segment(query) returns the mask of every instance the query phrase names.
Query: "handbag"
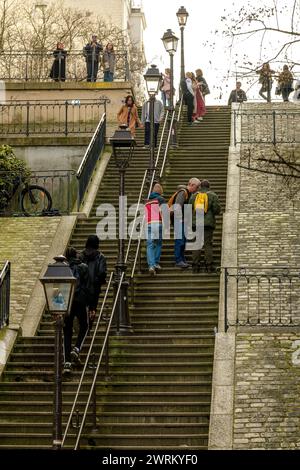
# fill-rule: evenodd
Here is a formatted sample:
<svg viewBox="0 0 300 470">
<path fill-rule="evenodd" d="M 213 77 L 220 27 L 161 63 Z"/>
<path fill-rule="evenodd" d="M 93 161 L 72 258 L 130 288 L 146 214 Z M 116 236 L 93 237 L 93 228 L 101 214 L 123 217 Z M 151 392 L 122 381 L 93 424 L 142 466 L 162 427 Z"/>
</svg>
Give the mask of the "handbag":
<svg viewBox="0 0 300 470">
<path fill-rule="evenodd" d="M 281 95 L 281 88 L 278 84 L 275 89 L 275 95 Z"/>
</svg>

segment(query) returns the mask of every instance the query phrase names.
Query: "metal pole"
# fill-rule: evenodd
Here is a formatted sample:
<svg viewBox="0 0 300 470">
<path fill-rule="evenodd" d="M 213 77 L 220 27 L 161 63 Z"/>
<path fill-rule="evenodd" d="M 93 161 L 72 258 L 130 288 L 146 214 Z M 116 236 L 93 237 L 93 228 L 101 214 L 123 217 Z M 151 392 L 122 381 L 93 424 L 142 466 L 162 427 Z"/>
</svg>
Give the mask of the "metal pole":
<svg viewBox="0 0 300 470">
<path fill-rule="evenodd" d="M 66 99 L 65 104 L 65 134 L 67 137 L 68 133 L 68 102 Z"/>
<path fill-rule="evenodd" d="M 184 47 L 184 26 L 183 26 L 179 29 L 181 29 L 181 70 L 180 81 L 182 82 L 185 78 L 185 66 Z M 182 95 L 181 87 L 180 88 L 180 99 Z"/>
<path fill-rule="evenodd" d="M 126 207 L 123 207 L 125 191 L 125 168 L 119 168 L 120 176 L 120 183 L 119 194 L 121 203 L 119 209 L 119 226 L 118 249 L 118 260 L 115 269 L 114 293 L 116 297 L 121 279 L 122 281 L 117 301 L 113 322 L 114 332 L 118 335 L 125 335 L 132 332 L 132 328 L 130 324 L 128 301 L 128 283 L 125 279 L 125 274 L 122 276 L 126 271 L 127 267 L 125 263 L 125 244 L 124 235 L 126 228 L 124 223 L 124 219 L 126 211 Z"/>
<path fill-rule="evenodd" d="M 227 289 L 228 291 L 228 268 L 225 268 L 224 277 L 225 277 L 224 282 L 224 322 L 224 330 L 226 334 L 228 327 L 228 313 L 227 309 L 228 307 L 227 303 L 228 297 L 227 299 L 228 294 Z"/>
<path fill-rule="evenodd" d="M 62 350 L 62 339 L 63 317 L 61 314 L 58 314 L 55 319 L 55 332 L 54 359 L 55 357 L 54 366 L 54 373 L 55 377 L 54 386 L 54 393 L 53 416 L 53 450 L 60 450 L 62 442 L 62 363 L 63 359 Z"/>
<path fill-rule="evenodd" d="M 29 122 L 30 108 L 30 104 L 27 100 L 26 109 L 26 135 L 29 136 Z"/>
<path fill-rule="evenodd" d="M 155 165 L 155 121 L 154 116 L 155 96 L 150 95 L 150 110 L 149 108 L 150 115 L 150 150 L 149 171 L 149 186 L 151 183 Z"/>
<path fill-rule="evenodd" d="M 170 55 L 170 68 L 171 72 L 170 89 L 170 110 L 172 114 L 172 112 L 174 108 L 174 95 L 173 91 L 174 87 L 174 79 L 173 75 L 174 63 L 174 58 L 172 52 Z"/>
<path fill-rule="evenodd" d="M 272 113 L 272 117 L 273 129 L 273 144 L 276 145 L 276 114 L 275 109 Z"/>
</svg>

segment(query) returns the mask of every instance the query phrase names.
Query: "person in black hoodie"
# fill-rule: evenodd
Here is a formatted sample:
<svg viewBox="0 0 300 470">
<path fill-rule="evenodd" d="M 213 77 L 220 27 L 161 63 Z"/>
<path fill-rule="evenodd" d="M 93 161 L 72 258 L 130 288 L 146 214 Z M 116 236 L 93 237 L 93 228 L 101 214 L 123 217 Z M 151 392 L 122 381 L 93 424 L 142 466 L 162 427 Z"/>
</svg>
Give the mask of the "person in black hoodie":
<svg viewBox="0 0 300 470">
<path fill-rule="evenodd" d="M 65 374 L 71 373 L 72 367 L 72 362 L 76 363 L 80 363 L 79 356 L 80 350 L 86 335 L 88 328 L 88 316 L 87 309 L 90 303 L 89 282 L 89 270 L 87 265 L 85 264 L 78 258 L 76 249 L 70 246 L 66 251 L 66 258 L 72 271 L 73 275 L 76 279 L 76 284 L 70 315 L 65 318 L 64 331 L 64 352 L 65 360 L 63 372 Z M 79 330 L 76 342 L 74 347 L 72 350 L 72 344 L 73 322 L 75 317 L 77 317 L 79 322 Z"/>
<path fill-rule="evenodd" d="M 89 283 L 88 285 L 90 297 L 89 306 L 89 313 L 90 327 L 95 317 L 97 306 L 99 298 L 101 291 L 101 286 L 106 283 L 107 268 L 106 263 L 106 259 L 103 254 L 99 250 L 99 246 L 100 242 L 97 235 L 90 235 L 86 242 L 85 248 L 81 255 L 81 259 L 83 263 L 87 264 L 89 272 Z"/>
</svg>

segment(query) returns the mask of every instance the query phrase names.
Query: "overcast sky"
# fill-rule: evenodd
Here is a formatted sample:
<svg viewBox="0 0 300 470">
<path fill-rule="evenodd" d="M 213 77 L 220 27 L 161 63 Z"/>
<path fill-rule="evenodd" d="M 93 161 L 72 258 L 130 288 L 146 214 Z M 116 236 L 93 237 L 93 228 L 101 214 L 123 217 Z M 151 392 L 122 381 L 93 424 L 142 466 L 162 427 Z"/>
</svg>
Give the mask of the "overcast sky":
<svg viewBox="0 0 300 470">
<path fill-rule="evenodd" d="M 183 4 L 190 14 L 185 31 L 185 71 L 193 71 L 197 68 L 202 68 L 212 92 L 207 101 L 209 105 L 216 101 L 221 102 L 227 101 L 229 91 L 234 88 L 235 82 L 234 74 L 237 69 L 235 62 L 236 57 L 230 53 L 229 47 L 230 41 L 215 34 L 216 30 L 220 31 L 222 26 L 221 17 L 224 13 L 224 9 L 231 11 L 237 16 L 237 9 L 249 3 L 255 7 L 264 4 L 274 5 L 274 0 L 234 0 L 210 0 L 142 0 L 147 23 L 147 27 L 144 38 L 147 60 L 151 63 L 157 64 L 162 72 L 169 64 L 169 55 L 165 52 L 161 38 L 165 31 L 170 27 L 179 38 L 180 34 L 176 13 L 179 7 Z M 242 55 L 245 51 L 258 62 L 260 58 L 258 41 L 239 41 L 238 53 Z M 175 65 L 178 77 L 177 82 L 179 78 L 180 56 L 180 43 L 175 58 Z M 203 47 L 203 43 L 207 40 L 217 43 L 214 51 L 207 47 Z M 248 93 L 255 96 L 259 85 L 254 85 Z M 279 2 L 292 2 L 292 0 L 276 0 Z M 248 84 L 244 81 L 243 88 L 248 89 Z M 222 93 L 222 99 L 219 101 L 220 93 Z M 230 68 L 232 74 L 227 74 Z M 262 56 L 262 60 L 267 58 Z M 269 48 L 272 49 L 272 43 Z"/>
</svg>

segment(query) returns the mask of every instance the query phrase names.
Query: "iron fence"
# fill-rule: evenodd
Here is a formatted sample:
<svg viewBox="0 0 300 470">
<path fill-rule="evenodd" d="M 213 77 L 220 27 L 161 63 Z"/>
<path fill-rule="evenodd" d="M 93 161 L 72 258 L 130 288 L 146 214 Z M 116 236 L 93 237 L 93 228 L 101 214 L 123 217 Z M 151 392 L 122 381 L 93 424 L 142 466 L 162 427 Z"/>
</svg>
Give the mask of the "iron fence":
<svg viewBox="0 0 300 470">
<path fill-rule="evenodd" d="M 103 115 L 90 142 L 80 166 L 78 170 L 76 175 L 78 183 L 78 189 L 77 204 L 78 212 L 82 202 L 91 177 L 95 167 L 98 161 L 105 144 L 106 130 L 106 114 Z"/>
<path fill-rule="evenodd" d="M 300 143 L 300 111 L 294 110 L 280 111 L 282 110 L 259 111 L 255 112 L 247 111 L 237 111 L 233 111 L 234 125 L 234 145 L 241 144 L 274 144 L 272 145 L 287 143 Z"/>
<path fill-rule="evenodd" d="M 54 51 L 42 50 L 44 51 L 20 51 L 0 52 L 0 80 L 9 81 L 37 81 L 44 82 L 53 80 L 57 82 L 72 81 L 80 82 L 88 79 L 87 62 L 82 50 L 67 51 L 67 55 L 58 52 L 54 58 Z M 128 53 L 121 51 L 117 51 L 115 67 L 114 80 L 121 81 L 126 81 L 130 80 L 130 71 Z M 50 77 L 51 67 L 56 60 L 57 69 L 57 73 L 54 78 Z M 101 67 L 101 56 L 100 56 L 98 76 L 97 74 L 98 79 L 103 79 L 104 73 Z"/>
<path fill-rule="evenodd" d="M 0 103 L 0 134 L 5 135 L 31 136 L 36 135 L 59 135 L 92 134 L 104 111 L 106 113 L 107 102 L 111 101 L 107 98 L 101 98 L 94 101 L 73 99 L 74 100 L 57 100 L 53 101 L 49 100 L 39 101 L 15 101 Z"/>
<path fill-rule="evenodd" d="M 0 216 L 4 217 L 11 216 L 51 216 L 68 214 L 72 211 L 76 201 L 77 191 L 77 184 L 74 170 L 50 170 L 48 171 L 33 171 L 28 179 L 24 180 L 22 175 L 17 176 L 12 180 L 8 172 L 1 171 L 0 176 L 7 184 L 1 185 L 0 194 Z"/>
<path fill-rule="evenodd" d="M 10 302 L 10 289 L 11 267 L 10 262 L 6 261 L 3 268 L 0 272 L 0 330 L 9 324 Z"/>
<path fill-rule="evenodd" d="M 300 268 L 296 267 L 294 268 L 283 266 L 277 266 L 273 267 L 224 267 L 224 308 L 225 330 L 226 332 L 229 326 L 266 327 L 276 326 L 279 327 L 291 327 L 300 326 Z"/>
</svg>

